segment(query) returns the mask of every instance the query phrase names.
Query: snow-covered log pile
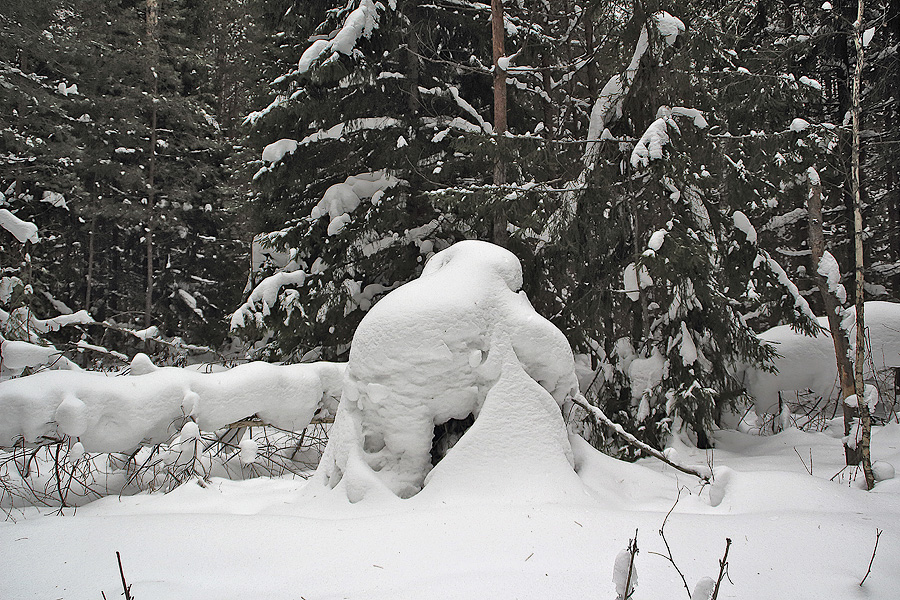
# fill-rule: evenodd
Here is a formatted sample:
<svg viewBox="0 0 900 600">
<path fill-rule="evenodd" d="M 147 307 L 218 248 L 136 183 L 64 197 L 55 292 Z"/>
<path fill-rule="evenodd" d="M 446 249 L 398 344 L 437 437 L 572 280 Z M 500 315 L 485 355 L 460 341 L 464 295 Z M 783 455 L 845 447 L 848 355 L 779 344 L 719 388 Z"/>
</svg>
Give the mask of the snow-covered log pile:
<svg viewBox="0 0 900 600">
<path fill-rule="evenodd" d="M 343 394 L 330 438 L 314 481 L 341 490 L 352 503 L 368 495 L 410 497 L 420 492 L 453 493 L 462 481 L 467 489 L 539 492 L 543 489 L 580 490 L 561 409 L 577 392 L 573 354 L 563 333 L 533 310 L 522 289 L 522 268 L 514 254 L 486 242 L 463 241 L 431 257 L 420 278 L 394 290 L 373 307 L 358 327 L 352 343 Z M 433 447 L 436 431 L 449 422 L 468 423 L 474 421 L 450 449 Z"/>
<path fill-rule="evenodd" d="M 67 437 L 79 441 L 88 452 L 127 452 L 142 444 L 162 443 L 172 439 L 184 420 L 193 421 L 202 431 L 214 431 L 248 416 L 256 415 L 266 423 L 296 431 L 304 429 L 316 415 L 335 414 L 345 364 L 323 362 L 283 366 L 254 362 L 216 373 L 204 373 L 172 367 L 155 367 L 145 355 L 138 354 L 132 362 L 130 374 L 118 376 L 82 371 L 46 371 L 0 383 L 0 447 L 9 447 L 23 439 L 29 443 Z"/>
<path fill-rule="evenodd" d="M 773 345 L 780 356 L 775 360 L 776 373 L 770 373 L 751 368 L 745 371 L 744 384 L 756 401 L 756 411 L 760 414 L 778 412 L 778 392 L 811 390 L 818 397 L 834 400 L 840 393 L 833 342 L 828 331 L 828 323 L 824 317 L 819 317 L 819 322 L 823 329 L 815 338 L 794 331 L 788 326 L 778 326 L 761 333 L 760 337 Z M 871 374 L 871 365 L 866 365 L 867 378 L 883 377 L 888 369 L 900 367 L 900 303 L 873 301 L 865 303 L 865 315 L 872 360 L 876 373 Z M 849 331 L 855 331 L 855 308 L 849 308 L 843 318 L 843 326 Z M 850 334 L 851 356 L 855 345 L 855 334 Z"/>
</svg>

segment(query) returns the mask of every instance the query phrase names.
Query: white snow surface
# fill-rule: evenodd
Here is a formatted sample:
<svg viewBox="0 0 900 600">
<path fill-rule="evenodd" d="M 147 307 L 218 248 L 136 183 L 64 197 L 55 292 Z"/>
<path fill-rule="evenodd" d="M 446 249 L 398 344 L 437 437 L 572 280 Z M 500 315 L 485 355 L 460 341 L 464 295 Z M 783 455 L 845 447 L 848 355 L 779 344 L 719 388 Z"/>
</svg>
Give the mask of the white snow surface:
<svg viewBox="0 0 900 600">
<path fill-rule="evenodd" d="M 535 312 L 522 291 L 522 267 L 514 255 L 498 246 L 478 241 L 462 241 L 432 256 L 419 278 L 390 292 L 367 313 L 353 337 L 342 398 L 330 438 L 315 478 L 323 486 L 339 489 L 353 503 L 372 496 L 411 497 L 425 486 L 440 490 L 446 478 L 454 479 L 465 471 L 473 486 L 496 489 L 533 484 L 535 472 L 550 480 L 573 483 L 572 457 L 560 409 L 577 390 L 573 353 L 561 331 Z M 433 428 L 451 419 L 462 419 L 474 414 L 476 421 L 430 475 Z M 496 478 L 498 464 L 504 465 L 505 478 Z"/>
<path fill-rule="evenodd" d="M 652 235 L 648 243 L 648 247 L 655 252 L 660 250 L 668 230 L 664 229 L 656 230 Z"/>
<path fill-rule="evenodd" d="M 245 364 L 226 371 L 209 374 L 171 367 L 155 368 L 145 355 L 138 354 L 133 362 L 131 375 L 119 376 L 83 371 L 46 371 L 0 383 L 0 446 L 10 447 L 19 439 L 36 443 L 42 436 L 53 437 L 69 435 L 81 442 L 85 450 L 93 452 L 129 451 L 142 443 L 160 443 L 169 440 L 176 431 L 172 429 L 174 423 L 189 414 L 204 431 L 212 431 L 256 413 L 266 422 L 285 429 L 302 430 L 318 411 L 334 414 L 340 393 L 344 364 L 324 362 L 281 366 L 258 362 Z"/>
<path fill-rule="evenodd" d="M 671 118 L 662 117 L 655 120 L 647 129 L 636 144 L 632 152 L 630 161 L 633 168 L 647 167 L 652 160 L 660 160 L 663 156 L 663 148 L 669 141 L 668 129 L 669 125 L 677 127 Z"/>
<path fill-rule="evenodd" d="M 800 117 L 793 119 L 789 126 L 789 130 L 793 132 L 801 132 L 807 129 L 811 124 L 806 120 Z"/>
<path fill-rule="evenodd" d="M 817 273 L 826 279 L 829 289 L 843 306 L 847 299 L 846 291 L 841 282 L 841 275 L 839 265 L 833 255 L 829 252 L 825 251 L 819 261 L 817 268 Z"/>
<path fill-rule="evenodd" d="M 13 520 L 0 523 L 0 597 L 25 600 L 63 597 L 70 600 L 123 596 L 115 552 L 119 551 L 132 596 L 141 600 L 232 598 L 390 600 L 425 597 L 430 600 L 616 598 L 616 586 L 611 577 L 617 556 L 638 529 L 640 583 L 633 600 L 686 597 L 684 587 L 673 567 L 656 553 L 667 553 L 657 531 L 673 505 L 665 527 L 666 538 L 691 590 L 717 573 L 727 537 L 732 538 L 728 572 L 719 599 L 790 597 L 794 600 L 864 600 L 893 598 L 900 583 L 900 534 L 900 479 L 886 479 L 866 493 L 844 473 L 830 480 L 842 468 L 843 452 L 839 438 L 791 429 L 767 438 L 726 431 L 716 432 L 714 453 L 679 445 L 679 461 L 704 468 L 713 459 L 720 477 L 718 505 L 712 506 L 709 487 L 646 458 L 633 465 L 602 455 L 578 438 L 572 438 L 577 476 L 587 493 L 576 501 L 560 495 L 536 472 L 534 485 L 546 499 L 478 494 L 451 504 L 424 492 L 404 502 L 392 496 L 354 504 L 333 494 L 308 494 L 319 485 L 291 477 L 237 481 L 215 479 L 205 487 L 187 483 L 171 493 L 104 498 L 58 516 L 55 509 L 13 511 Z M 900 464 L 900 426 L 893 424 L 873 429 L 873 454 L 880 463 Z M 877 528 L 883 530 L 869 578 L 859 586 L 872 554 Z M 806 471 L 798 456 L 814 458 L 814 476 Z M 455 482 L 466 487 L 465 473 Z M 503 463 L 493 467 L 502 476 Z"/>
<path fill-rule="evenodd" d="M 306 273 L 301 270 L 289 271 L 281 271 L 267 277 L 254 287 L 246 302 L 239 307 L 230 317 L 230 329 L 235 330 L 249 325 L 248 321 L 261 326 L 262 322 L 255 322 L 256 315 L 263 317 L 269 315 L 272 308 L 278 300 L 279 294 L 282 289 L 289 286 L 301 288 L 306 280 Z"/>
<path fill-rule="evenodd" d="M 284 138 L 270 144 L 263 149 L 262 156 L 262 160 L 268 163 L 274 163 L 278 162 L 287 154 L 293 154 L 296 150 L 298 146 L 298 142 L 292 139 Z"/>
<path fill-rule="evenodd" d="M 678 35 L 684 33 L 685 29 L 684 23 L 678 18 L 665 11 L 660 11 L 653 15 L 653 21 L 655 22 L 658 32 L 664 37 L 665 43 L 669 46 L 674 45 Z"/>
<path fill-rule="evenodd" d="M 17 374 L 27 367 L 37 367 L 51 362 L 54 356 L 59 356 L 60 352 L 52 345 L 44 346 L 20 340 L 7 340 L 0 334 L 0 365 L 4 371 L 12 372 Z"/>
<path fill-rule="evenodd" d="M 806 336 L 791 330 L 789 326 L 777 326 L 760 334 L 760 338 L 773 345 L 781 357 L 774 359 L 778 373 L 768 373 L 751 368 L 746 369 L 744 375 L 746 388 L 756 400 L 757 413 L 777 413 L 778 392 L 811 390 L 818 396 L 828 399 L 836 399 L 840 394 L 833 343 L 829 334 L 827 319 L 821 316 L 818 321 L 825 330 L 815 337 Z M 888 368 L 900 367 L 900 304 L 880 301 L 865 302 L 865 316 L 870 338 L 872 356 L 877 371 L 883 374 Z M 851 347 L 855 347 L 855 310 L 853 306 L 845 312 L 843 321 L 850 334 Z"/>
<path fill-rule="evenodd" d="M 868 47 L 874 37 L 876 30 L 875 26 L 867 29 L 863 32 L 862 39 L 862 43 L 863 47 Z"/>
<path fill-rule="evenodd" d="M 640 289 L 646 288 L 652 286 L 654 282 L 646 266 L 641 266 L 639 270 L 633 262 L 624 267 L 623 275 L 624 291 L 627 297 L 634 302 L 640 300 Z M 651 237 L 651 244 L 654 240 Z"/>
<path fill-rule="evenodd" d="M 638 576 L 636 566 L 633 562 L 632 556 L 628 549 L 623 549 L 617 554 L 613 570 L 613 580 L 616 590 L 617 598 L 621 599 L 630 598 L 634 592 L 638 582 Z"/>
<path fill-rule="evenodd" d="M 336 235 L 350 220 L 350 215 L 359 205 L 363 199 L 372 198 L 397 184 L 401 181 L 383 170 L 363 173 L 347 177 L 344 182 L 330 186 L 317 204 L 312 210 L 310 215 L 311 219 L 317 219 L 327 214 L 330 218 L 328 230 L 328 235 Z"/>
<path fill-rule="evenodd" d="M 757 240 L 757 232 L 746 215 L 741 211 L 735 211 L 733 214 L 733 222 L 736 228 L 744 233 L 748 242 L 755 244 Z"/>
</svg>

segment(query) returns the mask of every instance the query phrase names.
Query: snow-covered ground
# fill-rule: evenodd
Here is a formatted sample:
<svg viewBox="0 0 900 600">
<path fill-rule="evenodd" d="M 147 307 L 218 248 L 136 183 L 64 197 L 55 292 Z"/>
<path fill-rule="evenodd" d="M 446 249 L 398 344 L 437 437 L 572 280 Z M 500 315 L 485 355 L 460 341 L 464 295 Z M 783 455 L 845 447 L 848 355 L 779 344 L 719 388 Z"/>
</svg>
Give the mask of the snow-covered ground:
<svg viewBox="0 0 900 600">
<path fill-rule="evenodd" d="M 813 434 L 791 429 L 775 436 L 760 437 L 734 432 L 719 432 L 715 452 L 677 449 L 682 462 L 715 466 L 714 496 L 722 495 L 718 506 L 710 506 L 710 489 L 649 459 L 634 465 L 616 461 L 577 443 L 574 447 L 583 494 L 554 496 L 554 489 L 540 490 L 541 501 L 492 495 L 416 496 L 407 500 L 379 497 L 352 504 L 335 494 L 311 492 L 303 479 L 214 480 L 206 489 L 191 483 L 166 494 L 108 497 L 61 516 L 28 512 L 0 525 L 0 599 L 89 599 L 122 597 L 115 552 L 119 550 L 132 595 L 139 600 L 220 598 L 318 599 L 479 598 L 616 598 L 612 575 L 615 559 L 638 529 L 638 585 L 634 599 L 688 597 L 677 571 L 657 553 L 667 553 L 658 530 L 681 489 L 680 498 L 665 526 L 666 538 L 691 590 L 702 576 L 716 577 L 727 537 L 733 541 L 728 557 L 729 582 L 724 582 L 718 598 L 894 598 L 900 579 L 900 479 L 883 480 L 871 493 L 862 490 L 842 471 L 841 441 L 823 433 Z M 892 424 L 875 430 L 874 456 L 900 465 L 900 425 Z M 861 588 L 878 530 L 883 529 L 870 576 Z"/>
<path fill-rule="evenodd" d="M 56 462 L 81 461 L 85 451 L 127 451 L 143 440 L 161 442 L 178 433 L 161 460 L 166 464 L 194 464 L 201 435 L 252 413 L 297 431 L 320 412 L 336 415 L 318 470 L 309 480 L 296 475 L 235 481 L 208 476 L 212 470 L 186 471 L 188 482 L 167 494 L 112 495 L 63 511 L 11 504 L 0 530 L 0 599 L 90 599 L 122 597 L 117 552 L 134 599 L 440 599 L 615 598 L 629 570 L 625 547 L 637 535 L 637 599 L 676 598 L 717 577 L 728 541 L 727 576 L 717 598 L 891 598 L 900 585 L 900 482 L 891 472 L 900 462 L 900 424 L 890 423 L 873 431 L 872 452 L 881 481 L 867 493 L 859 473 L 843 468 L 842 424 L 834 420 L 822 434 L 789 429 L 769 438 L 725 430 L 715 433 L 716 450 L 700 451 L 673 438 L 667 459 L 713 475 L 709 484 L 648 458 L 634 465 L 601 454 L 568 429 L 562 417 L 580 400 L 573 355 L 563 334 L 533 309 L 522 291 L 522 266 L 510 252 L 484 242 L 466 241 L 434 254 L 418 279 L 385 295 L 359 324 L 346 366 L 321 363 L 286 367 L 252 364 L 212 375 L 157 368 L 141 356 L 132 361 L 130 376 L 113 377 L 84 373 L 41 373 L 0 383 L 0 444 L 60 439 L 72 449 Z M 257 465 L 258 442 L 246 434 L 237 445 L 242 470 Z M 27 467 L 5 462 L 8 485 Z M 862 587 L 878 532 L 882 532 L 871 573 Z M 50 468 L 39 460 L 27 463 L 34 470 Z"/>
</svg>

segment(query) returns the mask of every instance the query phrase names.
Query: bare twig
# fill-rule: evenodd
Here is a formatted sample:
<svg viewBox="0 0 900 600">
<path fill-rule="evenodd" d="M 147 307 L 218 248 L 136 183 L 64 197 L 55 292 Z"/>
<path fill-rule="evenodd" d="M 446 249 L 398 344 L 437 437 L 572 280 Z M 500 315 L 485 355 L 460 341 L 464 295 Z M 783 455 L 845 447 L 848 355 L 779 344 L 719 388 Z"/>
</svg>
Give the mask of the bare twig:
<svg viewBox="0 0 900 600">
<path fill-rule="evenodd" d="M 633 595 L 633 591 L 631 584 L 633 570 L 635 558 L 638 551 L 637 539 L 638 531 L 636 528 L 635 537 L 629 541 L 628 551 L 630 555 L 627 577 L 626 576 L 625 595 L 624 600 L 628 600 Z"/>
<path fill-rule="evenodd" d="M 650 552 L 668 560 L 674 567 L 681 578 L 688 595 L 688 599 L 691 600 L 691 592 L 685 577 L 674 560 L 671 550 L 664 533 L 664 529 L 668 518 L 674 510 L 679 500 L 682 489 L 683 488 L 679 487 L 677 496 L 675 502 L 666 515 L 663 521 L 659 531 L 667 551 L 667 556 L 657 552 Z"/>
<path fill-rule="evenodd" d="M 628 444 L 643 451 L 667 464 L 681 472 L 695 476 L 705 483 L 710 482 L 710 475 L 694 468 L 682 466 L 670 460 L 660 451 L 639 440 L 634 436 L 626 431 L 618 424 L 614 422 L 605 415 L 602 410 L 589 404 L 585 401 L 584 397 L 580 395 L 572 399 L 573 403 L 584 409 L 599 423 L 605 425 L 611 429 Z"/>
<path fill-rule="evenodd" d="M 726 538 L 726 546 L 723 558 L 719 561 L 720 569 L 714 590 L 710 600 L 716 600 L 722 580 L 726 576 L 728 563 L 727 560 L 728 554 L 732 541 L 730 538 Z"/>
<path fill-rule="evenodd" d="M 121 560 L 120 553 L 116 550 L 116 555 L 122 583 L 126 600 L 134 600 L 130 593 L 131 585 L 127 584 Z"/>
<path fill-rule="evenodd" d="M 807 467 L 807 465 L 803 458 L 794 446 L 794 450 L 804 467 L 807 472 L 811 475 L 813 475 L 812 464 L 812 459 L 811 448 L 810 451 L 810 463 Z"/>
<path fill-rule="evenodd" d="M 871 572 L 872 566 L 877 550 L 878 542 L 883 531 L 876 528 L 876 539 L 872 555 L 870 560 L 866 574 L 860 582 L 858 586 L 863 586 L 866 579 Z"/>
</svg>

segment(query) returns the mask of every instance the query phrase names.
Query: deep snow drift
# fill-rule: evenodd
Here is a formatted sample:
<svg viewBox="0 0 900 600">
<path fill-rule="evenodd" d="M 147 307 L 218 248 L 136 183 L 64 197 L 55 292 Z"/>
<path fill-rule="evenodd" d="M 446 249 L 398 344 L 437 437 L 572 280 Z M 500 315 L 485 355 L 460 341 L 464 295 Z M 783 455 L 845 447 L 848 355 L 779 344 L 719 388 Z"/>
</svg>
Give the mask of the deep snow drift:
<svg viewBox="0 0 900 600">
<path fill-rule="evenodd" d="M 494 476 L 500 471 L 509 485 L 540 472 L 542 477 L 573 480 L 572 457 L 560 407 L 578 391 L 572 352 L 562 332 L 534 311 L 521 289 L 522 271 L 518 259 L 509 251 L 485 242 L 464 241 L 432 256 L 419 278 L 391 292 L 375 305 L 358 327 L 352 343 L 343 394 L 329 442 L 314 481 L 341 488 L 352 501 L 359 501 L 368 493 L 385 489 L 405 499 L 420 491 L 432 466 L 432 446 L 436 426 L 474 416 L 474 424 L 432 475 L 430 485 L 436 485 L 445 472 L 468 473 L 472 482 L 487 468 L 492 475 L 482 484 L 496 483 Z"/>
<path fill-rule="evenodd" d="M 572 438 L 578 478 L 587 491 L 578 499 L 555 493 L 556 481 L 533 481 L 543 498 L 478 493 L 469 486 L 467 472 L 454 473 L 446 482 L 471 493 L 452 502 L 430 492 L 431 485 L 409 500 L 370 495 L 354 505 L 337 493 L 305 494 L 310 487 L 323 488 L 293 477 L 235 482 L 215 478 L 206 488 L 189 483 L 168 494 L 102 498 L 64 517 L 15 512 L 15 522 L 0 523 L 0 598 L 22 600 L 90 600 L 123 596 L 115 552 L 121 552 L 125 575 L 137 600 L 190 600 L 262 598 L 273 600 L 392 600 L 403 599 L 458 600 L 485 598 L 504 600 L 615 598 L 613 573 L 616 557 L 638 530 L 638 585 L 633 600 L 686 599 L 683 581 L 663 556 L 667 550 L 658 532 L 670 508 L 675 507 L 664 526 L 667 542 L 692 591 L 703 577 L 716 577 L 727 537 L 733 542 L 719 599 L 869 600 L 894 598 L 900 582 L 900 479 L 880 482 L 872 493 L 861 490 L 841 464 L 843 454 L 840 439 L 791 429 L 768 438 L 733 432 L 717 432 L 715 452 L 678 447 L 681 461 L 693 465 L 714 464 L 718 482 L 708 487 L 647 459 L 631 465 L 603 455 Z M 874 430 L 873 451 L 878 459 L 900 463 L 900 426 L 894 424 Z M 878 530 L 883 530 L 869 577 L 861 588 Z M 502 479 L 504 464 L 493 465 L 496 477 Z"/>
<path fill-rule="evenodd" d="M 334 414 L 345 364 L 324 362 L 281 366 L 254 361 L 222 372 L 204 373 L 172 367 L 155 367 L 143 353 L 132 359 L 130 374 L 122 375 L 81 371 L 46 371 L 0 383 L 0 447 L 11 447 L 20 438 L 28 442 L 39 442 L 42 438 L 57 439 L 67 436 L 80 442 L 84 450 L 96 452 L 129 452 L 140 444 L 165 443 L 176 433 L 181 421 L 195 422 L 203 431 L 213 431 L 240 419 L 256 414 L 266 422 L 289 430 L 300 431 L 308 425 L 316 413 Z"/>
</svg>

